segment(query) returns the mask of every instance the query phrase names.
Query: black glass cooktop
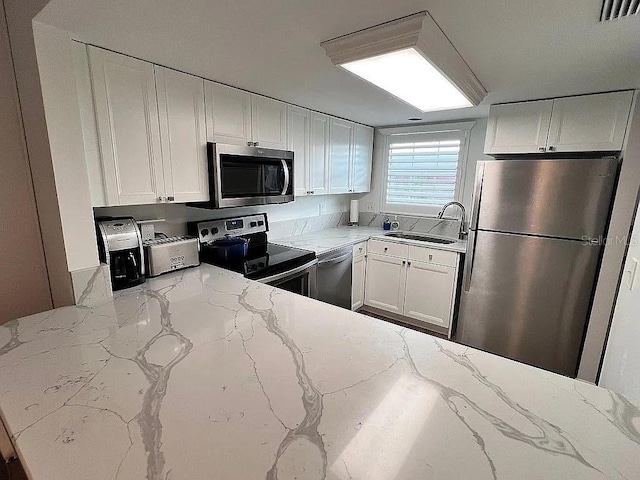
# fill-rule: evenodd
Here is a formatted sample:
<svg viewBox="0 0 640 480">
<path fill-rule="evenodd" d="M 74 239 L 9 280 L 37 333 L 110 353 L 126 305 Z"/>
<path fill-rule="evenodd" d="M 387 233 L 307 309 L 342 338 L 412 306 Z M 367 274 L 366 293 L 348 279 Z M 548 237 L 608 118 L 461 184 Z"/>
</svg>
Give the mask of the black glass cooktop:
<svg viewBox="0 0 640 480">
<path fill-rule="evenodd" d="M 266 242 L 264 237 L 257 236 L 250 236 L 248 255 L 243 261 L 221 262 L 211 254 L 211 248 L 206 244 L 201 245 L 201 261 L 241 273 L 248 278 L 257 280 L 288 271 L 312 261 L 316 258 L 315 252 Z"/>
</svg>

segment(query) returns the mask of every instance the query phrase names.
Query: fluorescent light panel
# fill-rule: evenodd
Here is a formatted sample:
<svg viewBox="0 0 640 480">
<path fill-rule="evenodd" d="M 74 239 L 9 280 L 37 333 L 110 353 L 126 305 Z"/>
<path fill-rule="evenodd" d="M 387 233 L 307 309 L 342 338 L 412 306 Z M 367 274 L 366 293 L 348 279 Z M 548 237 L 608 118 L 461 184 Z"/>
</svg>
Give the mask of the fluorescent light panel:
<svg viewBox="0 0 640 480">
<path fill-rule="evenodd" d="M 414 48 L 404 49 L 342 64 L 343 68 L 379 87 L 424 112 L 469 107 L 473 104 L 464 96 L 456 86 L 452 83 L 423 56 Z"/>
</svg>

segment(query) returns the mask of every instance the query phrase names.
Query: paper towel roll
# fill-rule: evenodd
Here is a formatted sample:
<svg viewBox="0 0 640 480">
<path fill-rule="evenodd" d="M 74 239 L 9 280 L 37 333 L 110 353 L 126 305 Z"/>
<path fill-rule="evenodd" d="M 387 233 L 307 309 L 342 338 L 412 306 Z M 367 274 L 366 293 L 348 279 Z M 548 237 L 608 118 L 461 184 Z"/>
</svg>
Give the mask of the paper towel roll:
<svg viewBox="0 0 640 480">
<path fill-rule="evenodd" d="M 358 199 L 352 199 L 350 202 L 350 213 L 349 220 L 350 218 L 350 223 L 355 224 L 359 223 L 358 222 L 359 212 L 359 203 Z"/>
</svg>

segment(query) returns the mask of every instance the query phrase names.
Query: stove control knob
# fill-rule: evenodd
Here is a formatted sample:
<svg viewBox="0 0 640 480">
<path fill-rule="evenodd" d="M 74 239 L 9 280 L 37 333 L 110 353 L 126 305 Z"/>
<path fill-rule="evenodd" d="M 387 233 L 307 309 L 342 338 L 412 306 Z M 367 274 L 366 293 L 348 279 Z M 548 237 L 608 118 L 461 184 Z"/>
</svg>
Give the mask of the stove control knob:
<svg viewBox="0 0 640 480">
<path fill-rule="evenodd" d="M 201 230 L 201 233 L 200 231 L 202 237 L 206 237 L 208 235 L 209 231 L 209 230 L 205 228 Z"/>
<path fill-rule="evenodd" d="M 258 221 L 258 225 L 261 226 L 265 225 L 264 224 L 264 221 Z"/>
<path fill-rule="evenodd" d="M 250 222 L 250 227 L 255 228 L 257 226 L 257 222 L 253 221 L 254 222 Z"/>
</svg>

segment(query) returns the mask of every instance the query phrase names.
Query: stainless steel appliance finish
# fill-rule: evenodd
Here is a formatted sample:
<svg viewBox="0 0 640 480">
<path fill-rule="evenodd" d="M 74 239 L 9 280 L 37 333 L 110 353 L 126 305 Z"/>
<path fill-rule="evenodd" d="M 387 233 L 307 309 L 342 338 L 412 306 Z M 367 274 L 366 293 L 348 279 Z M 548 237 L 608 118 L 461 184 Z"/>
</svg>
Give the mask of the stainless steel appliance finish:
<svg viewBox="0 0 640 480">
<path fill-rule="evenodd" d="M 315 299 L 318 298 L 317 277 L 317 270 L 318 260 L 315 259 L 305 264 L 294 268 L 268 277 L 258 278 L 257 281 L 295 293 Z"/>
<path fill-rule="evenodd" d="M 330 252 L 319 257 L 318 262 L 318 300 L 348 309 L 351 309 L 352 303 L 352 267 L 353 247 L 349 246 L 344 248 Z"/>
<path fill-rule="evenodd" d="M 473 209 L 463 281 L 463 289 L 455 337 L 459 342 L 565 375 L 575 377 L 601 255 L 602 245 L 596 241 L 606 231 L 618 165 L 617 157 L 584 159 L 510 159 L 482 162 L 478 165 Z"/>
<path fill-rule="evenodd" d="M 293 152 L 252 146 L 242 146 L 213 143 L 208 143 L 209 181 L 211 202 L 191 204 L 203 208 L 219 208 L 286 203 L 294 200 L 294 187 L 293 183 L 294 175 L 293 164 L 294 156 Z"/>
<path fill-rule="evenodd" d="M 158 238 L 144 242 L 145 256 L 148 276 L 153 277 L 172 271 L 200 265 L 199 254 L 199 242 L 196 237 L 184 236 L 175 236 L 177 237 Z"/>
<path fill-rule="evenodd" d="M 119 217 L 117 218 L 98 218 L 96 224 L 100 261 L 110 265 L 112 289 L 117 290 L 137 285 L 145 281 L 145 256 L 140 231 L 134 218 L 130 217 Z"/>
<path fill-rule="evenodd" d="M 188 223 L 188 231 L 199 238 L 201 246 L 200 256 L 201 261 L 239 272 L 248 278 L 312 298 L 317 298 L 317 261 L 315 252 L 267 242 L 268 223 L 266 213 Z M 239 236 L 249 241 L 246 258 L 231 258 L 225 259 L 214 253 L 214 241 L 226 235 Z"/>
</svg>

